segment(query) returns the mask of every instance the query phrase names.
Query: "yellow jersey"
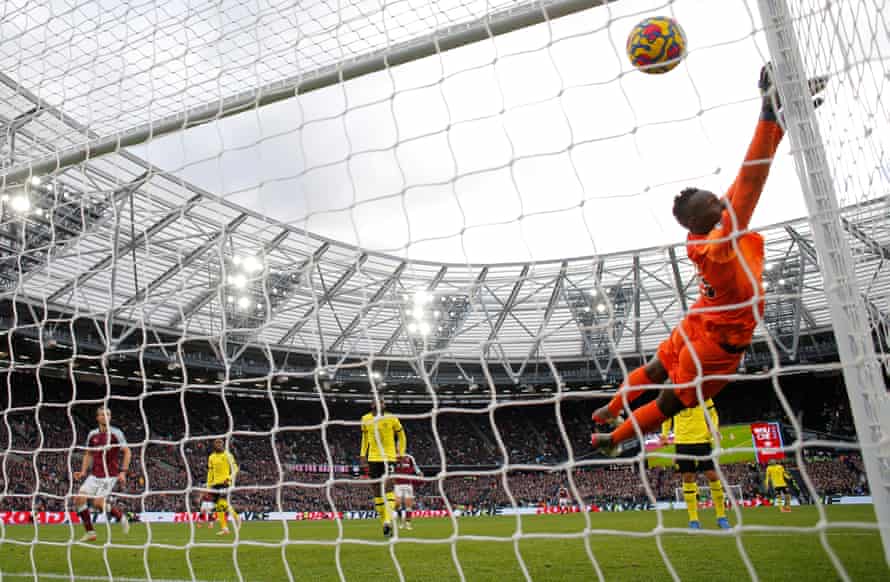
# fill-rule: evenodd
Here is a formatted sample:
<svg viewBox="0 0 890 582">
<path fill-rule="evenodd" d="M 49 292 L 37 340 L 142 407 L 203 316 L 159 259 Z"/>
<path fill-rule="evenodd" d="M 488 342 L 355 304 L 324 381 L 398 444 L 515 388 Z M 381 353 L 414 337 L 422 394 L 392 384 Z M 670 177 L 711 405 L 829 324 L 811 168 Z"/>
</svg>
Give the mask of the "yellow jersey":
<svg viewBox="0 0 890 582">
<path fill-rule="evenodd" d="M 672 418 L 665 421 L 662 426 L 662 435 L 667 436 L 673 426 L 674 444 L 695 444 L 708 443 L 712 442 L 712 437 L 703 407 L 700 405 L 695 407 L 686 409 L 680 412 Z M 709 399 L 703 403 L 709 414 L 715 430 L 719 430 L 719 418 L 713 401 Z"/>
<path fill-rule="evenodd" d="M 405 456 L 407 448 L 407 442 L 404 430 L 398 418 L 386 412 L 381 416 L 376 416 L 372 411 L 362 416 L 361 423 L 362 436 L 360 457 L 366 457 L 369 462 L 394 462 L 398 456 Z M 396 441 L 398 441 L 398 453 L 396 447 Z"/>
<path fill-rule="evenodd" d="M 780 465 L 769 465 L 766 470 L 766 475 L 765 486 L 768 487 L 771 481 L 774 488 L 785 487 L 787 486 L 786 478 L 787 479 L 791 478 L 786 471 L 784 466 Z"/>
<path fill-rule="evenodd" d="M 221 452 L 214 452 L 210 454 L 208 458 L 207 485 L 208 488 L 218 485 L 222 485 L 227 484 L 231 485 L 239 470 L 238 466 L 233 455 L 228 450 Z"/>
</svg>

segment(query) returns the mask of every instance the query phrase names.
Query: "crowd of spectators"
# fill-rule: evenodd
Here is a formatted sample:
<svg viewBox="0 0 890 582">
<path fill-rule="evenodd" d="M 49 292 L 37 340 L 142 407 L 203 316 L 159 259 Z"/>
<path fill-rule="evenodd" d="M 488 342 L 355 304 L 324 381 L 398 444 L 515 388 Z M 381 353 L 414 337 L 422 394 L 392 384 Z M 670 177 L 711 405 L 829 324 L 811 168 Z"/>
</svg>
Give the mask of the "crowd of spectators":
<svg viewBox="0 0 890 582">
<path fill-rule="evenodd" d="M 345 404 L 324 413 L 306 402 L 278 402 L 273 409 L 260 399 L 231 398 L 224 404 L 216 397 L 195 395 L 188 399 L 124 400 L 112 404 L 112 423 L 125 433 L 133 453 L 127 486 L 117 492 L 117 499 L 131 510 L 181 511 L 196 508 L 205 477 L 206 460 L 213 439 L 222 434 L 241 465 L 232 502 L 241 510 L 264 511 L 364 510 L 370 507 L 371 485 L 358 478 L 359 420 L 365 409 Z M 526 506 L 554 503 L 559 486 L 569 486 L 583 504 L 642 503 L 674 499 L 680 476 L 670 467 L 653 467 L 640 472 L 638 463 L 594 461 L 588 446 L 589 412 L 583 408 L 541 406 L 500 408 L 492 417 L 485 411 L 446 412 L 406 410 L 404 424 L 411 452 L 429 480 L 416 486 L 420 507 L 468 506 L 490 508 L 514 503 Z M 71 475 L 79 468 L 86 435 L 93 426 L 94 405 L 20 407 L 3 413 L 0 425 L 0 509 L 65 508 L 67 498 L 78 488 Z M 818 495 L 867 494 L 868 488 L 859 454 L 809 454 L 803 466 Z M 740 463 L 722 467 L 728 484 L 737 485 L 745 498 L 764 493 L 762 468 L 753 464 Z M 293 471 L 293 465 L 324 465 L 315 471 Z M 561 464 L 570 459 L 581 463 L 569 472 Z M 536 465 L 536 470 L 513 468 L 517 465 Z M 334 473 L 326 472 L 329 464 L 341 466 Z"/>
</svg>

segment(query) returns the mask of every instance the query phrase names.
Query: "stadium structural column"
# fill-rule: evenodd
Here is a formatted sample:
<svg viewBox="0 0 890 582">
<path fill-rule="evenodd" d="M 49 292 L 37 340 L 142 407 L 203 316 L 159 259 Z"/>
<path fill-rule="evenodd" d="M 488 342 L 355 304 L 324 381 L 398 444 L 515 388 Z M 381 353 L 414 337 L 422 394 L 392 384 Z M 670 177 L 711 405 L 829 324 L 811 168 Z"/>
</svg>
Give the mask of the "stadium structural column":
<svg viewBox="0 0 890 582">
<path fill-rule="evenodd" d="M 641 274 L 640 257 L 637 252 L 633 257 L 633 274 L 634 288 L 633 292 L 634 312 L 634 340 L 635 350 L 642 362 L 645 360 L 643 352 L 641 333 L 641 316 L 640 312 L 641 304 Z"/>
<path fill-rule="evenodd" d="M 686 290 L 686 287 L 683 283 L 679 268 L 675 247 L 669 247 L 668 252 L 671 264 L 674 282 L 676 287 L 677 296 L 683 313 L 685 314 L 688 310 Z"/>
<path fill-rule="evenodd" d="M 809 213 L 813 237 L 818 254 L 844 378 L 872 496 L 886 560 L 890 566 L 890 445 L 886 444 L 890 434 L 890 403 L 879 362 L 876 356 L 866 306 L 857 285 L 852 254 L 845 234 L 826 152 L 815 115 L 815 108 L 810 94 L 804 61 L 796 36 L 787 0 L 758 0 L 770 55 L 776 72 L 777 87 L 784 105 L 786 132 L 790 139 L 796 168 Z"/>
</svg>

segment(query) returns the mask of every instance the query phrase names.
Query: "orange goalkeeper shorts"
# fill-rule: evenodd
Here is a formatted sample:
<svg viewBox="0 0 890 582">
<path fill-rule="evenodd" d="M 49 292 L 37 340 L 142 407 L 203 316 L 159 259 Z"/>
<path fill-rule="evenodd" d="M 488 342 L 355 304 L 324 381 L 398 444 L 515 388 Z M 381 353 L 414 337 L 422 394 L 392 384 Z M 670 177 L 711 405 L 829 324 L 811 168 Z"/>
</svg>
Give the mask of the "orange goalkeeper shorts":
<svg viewBox="0 0 890 582">
<path fill-rule="evenodd" d="M 706 400 L 712 397 L 722 390 L 729 381 L 725 379 L 702 379 L 711 376 L 729 375 L 737 373 L 746 346 L 737 347 L 722 345 L 698 326 L 686 320 L 681 322 L 682 330 L 675 328 L 671 335 L 659 345 L 658 358 L 667 371 L 673 384 L 681 387 L 674 389 L 680 401 L 687 407 L 694 407 L 700 403 L 695 385 L 681 386 L 700 381 L 702 385 L 702 398 Z M 701 369 L 695 364 L 697 359 Z"/>
</svg>

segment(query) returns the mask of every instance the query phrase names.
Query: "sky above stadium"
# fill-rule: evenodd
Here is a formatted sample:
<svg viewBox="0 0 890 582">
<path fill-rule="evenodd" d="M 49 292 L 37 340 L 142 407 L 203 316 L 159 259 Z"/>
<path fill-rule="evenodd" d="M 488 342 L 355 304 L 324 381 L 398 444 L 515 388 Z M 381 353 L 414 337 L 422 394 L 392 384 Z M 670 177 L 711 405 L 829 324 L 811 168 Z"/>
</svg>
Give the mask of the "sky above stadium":
<svg viewBox="0 0 890 582">
<path fill-rule="evenodd" d="M 760 110 L 756 82 L 767 53 L 756 2 L 752 0 L 621 0 L 611 4 L 367 76 L 194 129 L 160 138 L 134 150 L 155 164 L 237 204 L 332 239 L 409 258 L 464 263 L 546 260 L 631 250 L 681 241 L 684 233 L 671 216 L 672 197 L 682 188 L 693 185 L 722 193 L 736 175 Z M 340 16 L 321 2 L 166 2 L 147 11 L 108 0 L 71 10 L 61 0 L 43 32 L 54 33 L 56 18 L 97 45 L 79 54 L 46 56 L 37 91 L 104 135 L 155 118 L 339 60 L 338 54 L 355 55 L 484 14 L 488 6 L 505 2 L 412 1 L 344 3 Z M 853 71 L 870 73 L 857 79 L 845 74 L 829 90 L 829 101 L 820 113 L 851 179 L 840 195 L 845 204 L 871 196 L 867 169 L 853 168 L 863 157 L 847 146 L 863 132 L 863 119 L 848 113 L 840 94 L 853 92 L 874 110 L 883 86 L 867 82 L 884 64 L 852 62 Z M 656 76 L 633 71 L 623 50 L 627 34 L 636 22 L 651 15 L 671 15 L 681 23 L 688 38 L 688 58 L 670 74 Z M 755 227 L 799 217 L 807 212 L 786 139 L 753 223 Z M 860 54 L 890 54 L 886 34 L 861 23 L 842 32 L 843 41 L 815 34 L 802 40 L 828 54 L 860 34 Z M 28 50 L 51 52 L 27 33 L 8 43 L 22 63 Z M 346 35 L 345 19 L 361 23 L 365 9 L 373 26 Z M 847 53 L 841 66 L 832 55 L 821 59 L 826 68 L 851 67 Z M 884 111 L 869 127 L 887 129 Z M 84 25 L 99 18 L 94 32 Z"/>
<path fill-rule="evenodd" d="M 681 240 L 684 235 L 671 216 L 672 195 L 689 184 L 720 191 L 729 185 L 742 157 L 758 115 L 756 81 L 766 53 L 756 12 L 744 2 L 681 1 L 673 3 L 622 0 L 615 3 L 419 61 L 218 123 L 154 142 L 143 154 L 153 161 L 234 202 L 330 238 L 411 258 L 473 263 L 555 259 L 653 246 Z M 666 76 L 651 76 L 632 71 L 623 51 L 626 34 L 636 21 L 653 14 L 672 14 L 683 26 L 690 42 L 687 62 Z M 801 216 L 806 210 L 785 148 L 756 221 L 761 225 Z"/>
</svg>

